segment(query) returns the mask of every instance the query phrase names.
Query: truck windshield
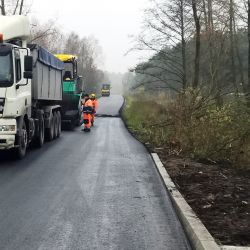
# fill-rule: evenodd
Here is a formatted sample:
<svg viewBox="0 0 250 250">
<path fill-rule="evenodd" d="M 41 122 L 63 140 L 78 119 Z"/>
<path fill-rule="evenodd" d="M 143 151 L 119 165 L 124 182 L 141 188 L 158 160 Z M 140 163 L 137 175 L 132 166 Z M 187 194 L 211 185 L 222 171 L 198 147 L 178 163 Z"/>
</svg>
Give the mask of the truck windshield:
<svg viewBox="0 0 250 250">
<path fill-rule="evenodd" d="M 110 85 L 103 85 L 103 89 L 105 90 L 109 90 L 110 89 Z"/>
<path fill-rule="evenodd" d="M 13 77 L 12 60 L 12 55 L 11 53 L 3 54 L 0 53 L 0 87 L 8 87 L 12 86 L 13 82 Z"/>
<path fill-rule="evenodd" d="M 74 77 L 74 70 L 73 63 L 71 62 L 66 62 L 65 64 L 65 68 L 63 72 L 63 76 L 64 80 L 72 80 Z"/>
</svg>

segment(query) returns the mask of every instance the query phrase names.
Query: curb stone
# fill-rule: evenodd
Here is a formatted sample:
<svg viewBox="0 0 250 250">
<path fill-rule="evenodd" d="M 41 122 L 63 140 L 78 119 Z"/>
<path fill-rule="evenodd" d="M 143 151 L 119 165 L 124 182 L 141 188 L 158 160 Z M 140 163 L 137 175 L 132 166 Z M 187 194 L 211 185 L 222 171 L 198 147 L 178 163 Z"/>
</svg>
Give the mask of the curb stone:
<svg viewBox="0 0 250 250">
<path fill-rule="evenodd" d="M 203 224 L 197 216 L 181 194 L 176 187 L 164 166 L 159 157 L 157 153 L 151 153 L 152 157 L 159 172 L 168 191 L 169 191 L 170 197 L 176 209 L 178 215 L 183 225 L 187 235 L 194 249 L 199 250 L 250 250 L 250 247 L 225 246 L 219 246 Z"/>
<path fill-rule="evenodd" d="M 250 247 L 246 247 L 236 246 L 221 246 L 221 250 L 250 250 Z"/>
</svg>

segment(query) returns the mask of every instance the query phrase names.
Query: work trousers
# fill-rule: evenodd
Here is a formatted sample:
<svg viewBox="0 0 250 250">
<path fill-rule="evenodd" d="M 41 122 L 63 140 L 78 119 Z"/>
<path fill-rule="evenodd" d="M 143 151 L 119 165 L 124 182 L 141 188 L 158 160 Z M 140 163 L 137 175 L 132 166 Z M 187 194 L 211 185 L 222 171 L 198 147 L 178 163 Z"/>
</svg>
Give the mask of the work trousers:
<svg viewBox="0 0 250 250">
<path fill-rule="evenodd" d="M 84 124 L 84 128 L 90 129 L 92 124 L 91 125 L 92 115 L 91 114 L 83 113 Z"/>
</svg>

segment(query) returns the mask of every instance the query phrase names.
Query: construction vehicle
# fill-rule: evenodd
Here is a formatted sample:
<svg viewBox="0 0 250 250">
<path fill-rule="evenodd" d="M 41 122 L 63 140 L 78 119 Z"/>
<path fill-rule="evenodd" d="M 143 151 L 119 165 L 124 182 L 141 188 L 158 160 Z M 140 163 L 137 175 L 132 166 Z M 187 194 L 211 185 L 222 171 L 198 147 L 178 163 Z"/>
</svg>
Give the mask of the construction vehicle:
<svg viewBox="0 0 250 250">
<path fill-rule="evenodd" d="M 103 96 L 110 96 L 111 85 L 109 84 L 104 84 L 102 85 L 101 94 Z"/>
<path fill-rule="evenodd" d="M 62 123 L 63 127 L 68 127 L 71 129 L 82 124 L 83 120 L 82 121 L 81 106 L 81 98 L 83 91 L 83 84 L 82 77 L 78 75 L 78 69 L 77 65 L 78 65 L 77 57 L 73 55 L 63 54 L 54 55 L 65 64 L 65 68 L 63 72 L 63 90 L 62 113 Z"/>
<path fill-rule="evenodd" d="M 0 150 L 12 150 L 18 158 L 23 158 L 26 154 L 27 149 L 29 145 L 34 145 L 38 147 L 43 147 L 45 137 L 50 141 L 59 137 L 61 133 L 61 113 L 62 91 L 62 73 L 64 68 L 64 64 L 45 49 L 37 45 L 28 45 L 27 41 L 30 35 L 30 27 L 28 18 L 23 16 L 0 16 Z"/>
</svg>

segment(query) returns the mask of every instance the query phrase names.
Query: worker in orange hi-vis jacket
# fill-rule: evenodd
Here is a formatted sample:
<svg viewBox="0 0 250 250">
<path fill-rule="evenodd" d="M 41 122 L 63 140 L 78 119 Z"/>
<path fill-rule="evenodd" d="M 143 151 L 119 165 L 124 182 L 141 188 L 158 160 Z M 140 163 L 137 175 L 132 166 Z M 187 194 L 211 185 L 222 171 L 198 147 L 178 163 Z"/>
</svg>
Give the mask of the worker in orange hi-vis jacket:
<svg viewBox="0 0 250 250">
<path fill-rule="evenodd" d="M 91 130 L 91 122 L 93 110 L 93 105 L 92 101 L 87 93 L 86 95 L 85 93 L 84 97 L 82 108 L 84 123 L 84 127 L 83 131 L 86 132 L 90 132 Z"/>
<path fill-rule="evenodd" d="M 97 98 L 96 100 L 96 96 L 95 94 L 91 94 L 90 98 L 92 101 L 93 107 L 93 111 L 91 117 L 92 115 L 91 123 L 93 127 L 94 124 L 96 111 L 97 109 L 99 104 Z"/>
</svg>

